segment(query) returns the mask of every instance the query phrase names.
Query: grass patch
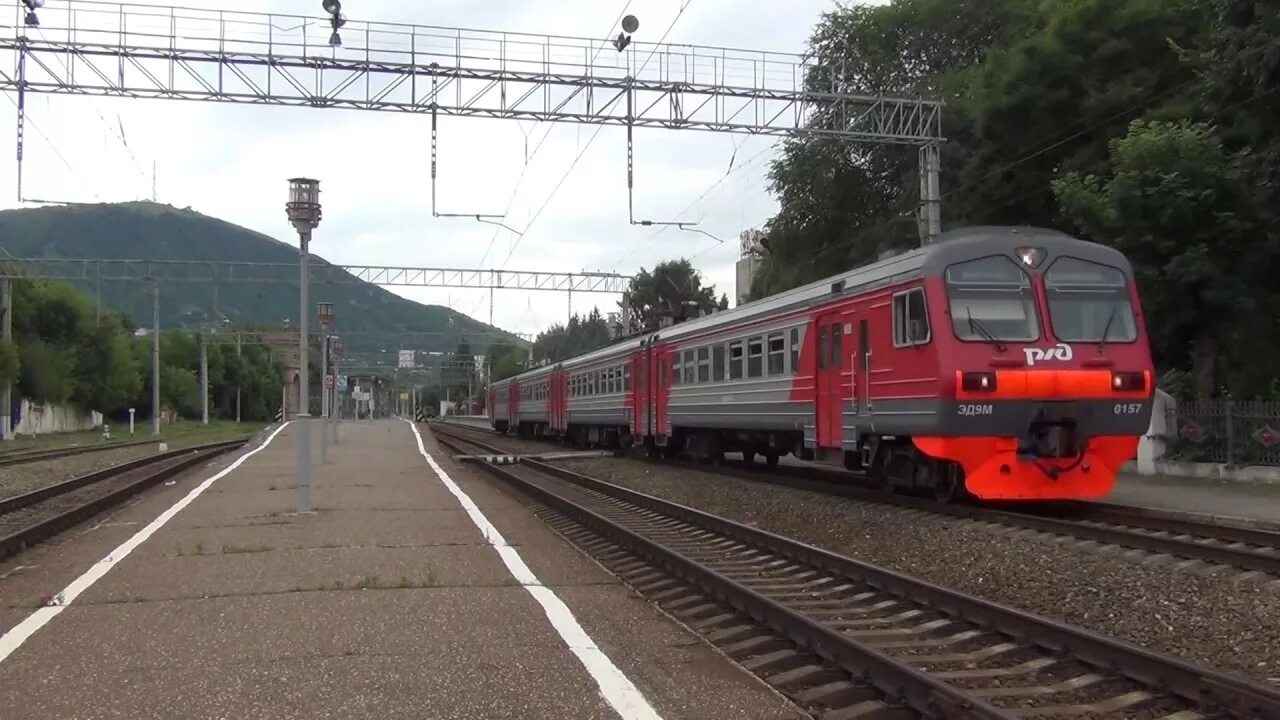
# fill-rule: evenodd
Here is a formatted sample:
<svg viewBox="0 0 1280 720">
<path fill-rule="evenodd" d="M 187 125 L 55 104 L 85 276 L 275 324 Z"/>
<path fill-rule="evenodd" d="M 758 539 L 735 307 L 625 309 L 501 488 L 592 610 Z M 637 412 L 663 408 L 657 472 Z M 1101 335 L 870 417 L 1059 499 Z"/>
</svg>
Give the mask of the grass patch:
<svg viewBox="0 0 1280 720">
<path fill-rule="evenodd" d="M 211 420 L 207 426 L 197 421 L 182 421 L 162 426 L 160 439 L 168 443 L 172 449 L 233 440 L 248 437 L 261 430 L 266 426 L 262 423 L 250 422 L 237 423 L 233 421 L 219 420 Z M 149 435 L 149 430 L 136 434 L 134 439 L 146 439 Z"/>
</svg>

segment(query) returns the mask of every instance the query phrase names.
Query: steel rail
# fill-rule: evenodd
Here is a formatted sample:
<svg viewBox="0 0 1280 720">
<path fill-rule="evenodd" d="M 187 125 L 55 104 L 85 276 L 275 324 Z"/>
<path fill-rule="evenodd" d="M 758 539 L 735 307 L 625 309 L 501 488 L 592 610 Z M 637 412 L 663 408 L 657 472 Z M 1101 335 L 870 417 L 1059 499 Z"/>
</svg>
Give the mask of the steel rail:
<svg viewBox="0 0 1280 720">
<path fill-rule="evenodd" d="M 1265 526 L 1253 527 L 1200 521 L 1179 513 L 1084 502 L 1059 502 L 1038 507 L 1028 503 L 1011 502 L 1004 505 L 1021 509 L 942 503 L 930 499 L 893 494 L 877 489 L 850 484 L 863 476 L 854 473 L 816 468 L 764 467 L 740 464 L 703 465 L 680 459 L 661 459 L 630 454 L 630 458 L 657 465 L 682 467 L 757 482 L 973 520 L 1055 534 L 1182 558 L 1199 560 L 1280 577 L 1280 531 Z M 451 423 L 457 428 L 499 436 L 507 436 L 479 427 Z M 1202 540 L 1213 540 L 1245 546 L 1209 545 Z M 1052 516 L 1063 511 L 1079 514 L 1069 519 Z M 1153 535 L 1140 530 L 1169 533 L 1165 536 Z"/>
<path fill-rule="evenodd" d="M 547 463 L 526 459 L 518 464 L 631 504 L 679 520 L 779 556 L 846 578 L 859 580 L 891 594 L 930 606 L 947 614 L 1004 633 L 1054 653 L 1069 655 L 1095 667 L 1111 669 L 1142 685 L 1163 690 L 1201 708 L 1227 707 L 1236 717 L 1280 719 L 1280 690 L 1190 663 L 1081 628 L 1074 627 L 936 585 L 679 504 L 593 478 Z M 502 467 L 482 462 L 483 469 L 507 481 L 511 477 L 522 490 L 531 484 Z M 499 448 L 454 434 L 457 439 L 492 452 L 502 453 Z M 540 501 L 552 493 L 539 488 L 536 492 Z M 576 520 L 579 512 L 571 507 L 566 514 Z M 451 434 L 435 429 L 437 438 Z M 592 518 L 593 525 L 611 521 Z"/>
<path fill-rule="evenodd" d="M 245 439 L 223 442 L 171 451 L 148 458 L 120 465 L 6 499 L 0 507 L 0 515 L 7 514 L 98 483 L 109 481 L 133 471 L 159 464 L 164 466 L 156 471 L 145 475 L 108 493 L 27 526 L 0 539 L 0 562 L 113 506 L 138 493 L 191 467 L 244 445 L 249 440 Z"/>
<path fill-rule="evenodd" d="M 929 675 L 821 624 L 706 566 L 622 526 L 587 508 L 544 489 L 495 464 L 481 463 L 483 469 L 586 527 L 628 549 L 672 574 L 694 585 L 711 597 L 745 614 L 856 677 L 862 677 L 889 698 L 897 696 L 916 711 L 930 717 L 951 718 L 985 718 L 993 720 L 1013 720 L 1016 716 L 1000 710 L 984 700 L 969 695 Z M 526 465 L 555 475 L 558 468 L 527 460 Z M 479 443 L 462 438 L 456 439 L 482 447 Z M 439 437 L 448 434 L 437 432 L 437 441 L 448 444 Z"/>
<path fill-rule="evenodd" d="M 44 460 L 102 451 L 139 446 L 156 442 L 155 440 L 141 440 L 97 445 L 31 450 L 11 451 L 0 453 L 0 467 L 24 464 Z"/>
</svg>

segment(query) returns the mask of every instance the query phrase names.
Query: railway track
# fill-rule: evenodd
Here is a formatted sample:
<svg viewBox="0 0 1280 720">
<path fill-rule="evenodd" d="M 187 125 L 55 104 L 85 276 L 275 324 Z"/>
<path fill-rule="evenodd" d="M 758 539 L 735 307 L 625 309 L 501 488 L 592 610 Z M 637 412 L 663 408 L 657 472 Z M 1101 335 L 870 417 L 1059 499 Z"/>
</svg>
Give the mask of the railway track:
<svg viewBox="0 0 1280 720">
<path fill-rule="evenodd" d="M 248 439 L 240 439 L 166 452 L 115 466 L 0 500 L 0 562 L 83 521 L 176 474 L 243 445 Z"/>
<path fill-rule="evenodd" d="M 838 471 L 780 466 L 774 468 L 733 462 L 712 466 L 688 461 L 639 457 L 641 461 L 662 465 L 675 465 L 742 479 L 951 516 L 1031 532 L 1075 539 L 1076 543 L 1123 547 L 1189 570 L 1233 569 L 1244 579 L 1280 578 L 1280 529 L 1264 524 L 1253 526 L 1199 518 L 1195 514 L 1088 502 L 1060 502 L 1036 506 L 1024 502 L 997 507 L 937 502 L 928 498 L 900 495 L 855 484 L 856 475 Z M 506 437 L 479 427 L 450 426 L 496 437 Z"/>
<path fill-rule="evenodd" d="M 1209 718 L 1280 718 L 1280 692 L 1255 683 L 930 584 L 702 512 L 526 458 L 514 464 L 479 463 L 482 468 L 535 501 L 534 510 L 556 530 L 594 556 L 641 593 L 705 637 L 733 659 L 822 720 L 892 717 L 967 718 L 1160 718 L 1170 720 Z M 434 429 L 437 440 L 457 453 L 473 446 L 488 455 L 502 450 L 438 425 Z"/>
<path fill-rule="evenodd" d="M 99 445 L 89 445 L 73 447 L 53 448 L 34 450 L 18 450 L 0 451 L 0 467 L 24 464 L 39 461 L 89 453 L 137 446 L 154 443 L 154 439 L 124 442 L 106 443 Z"/>
</svg>

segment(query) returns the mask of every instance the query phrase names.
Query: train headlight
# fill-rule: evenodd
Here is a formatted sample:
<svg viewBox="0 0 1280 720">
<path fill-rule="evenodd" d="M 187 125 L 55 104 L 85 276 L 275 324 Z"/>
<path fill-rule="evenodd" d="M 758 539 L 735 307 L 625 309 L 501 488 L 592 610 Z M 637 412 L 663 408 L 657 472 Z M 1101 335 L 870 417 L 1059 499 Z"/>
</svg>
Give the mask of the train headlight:
<svg viewBox="0 0 1280 720">
<path fill-rule="evenodd" d="M 1139 372 L 1120 372 L 1116 371 L 1112 373 L 1112 387 L 1114 391 L 1137 392 L 1146 391 L 1146 378 L 1145 373 Z"/>
<path fill-rule="evenodd" d="M 961 383 L 961 389 L 967 392 L 990 392 L 996 390 L 996 375 L 992 372 L 966 372 L 962 374 Z"/>
<path fill-rule="evenodd" d="M 1044 250 L 1032 247 L 1023 247 L 1015 249 L 1015 253 L 1020 261 L 1026 266 L 1030 268 L 1035 268 L 1042 262 L 1045 256 Z"/>
</svg>

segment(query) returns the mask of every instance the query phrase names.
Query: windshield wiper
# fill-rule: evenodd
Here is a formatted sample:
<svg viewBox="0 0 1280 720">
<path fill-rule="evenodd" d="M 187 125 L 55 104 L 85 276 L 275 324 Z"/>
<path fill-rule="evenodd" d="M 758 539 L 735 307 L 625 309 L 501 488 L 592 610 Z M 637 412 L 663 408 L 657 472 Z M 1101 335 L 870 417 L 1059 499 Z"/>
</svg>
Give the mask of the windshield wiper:
<svg viewBox="0 0 1280 720">
<path fill-rule="evenodd" d="M 969 328 L 971 332 L 975 331 L 982 335 L 987 341 L 993 343 L 998 351 L 1003 352 L 1007 350 L 1007 346 L 1002 342 L 995 338 L 995 336 L 978 321 L 973 318 L 971 313 L 971 309 L 966 306 L 966 311 Z"/>
<path fill-rule="evenodd" d="M 1108 337 L 1110 328 L 1115 318 L 1116 318 L 1119 305 L 1113 305 L 1112 310 L 1104 327 L 1101 338 L 1098 340 L 1099 346 L 1099 352 L 1103 352 Z"/>
</svg>

